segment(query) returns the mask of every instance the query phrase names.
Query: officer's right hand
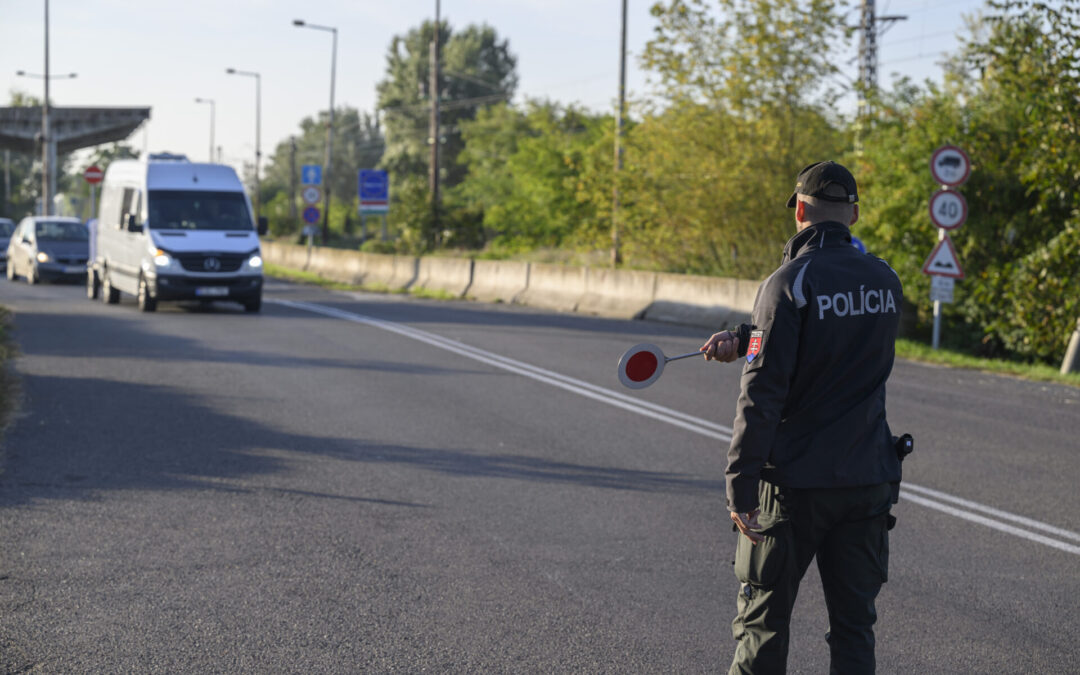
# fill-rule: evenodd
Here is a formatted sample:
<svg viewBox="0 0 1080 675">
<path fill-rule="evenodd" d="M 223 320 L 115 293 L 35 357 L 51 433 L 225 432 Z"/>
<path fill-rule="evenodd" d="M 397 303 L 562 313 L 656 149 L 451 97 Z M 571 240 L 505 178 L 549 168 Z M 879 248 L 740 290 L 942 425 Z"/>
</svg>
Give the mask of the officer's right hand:
<svg viewBox="0 0 1080 675">
<path fill-rule="evenodd" d="M 738 356 L 738 347 L 739 341 L 737 336 L 728 330 L 713 334 L 709 339 L 699 350 L 703 353 L 706 360 L 714 360 L 722 362 L 730 362 L 735 360 Z"/>
</svg>

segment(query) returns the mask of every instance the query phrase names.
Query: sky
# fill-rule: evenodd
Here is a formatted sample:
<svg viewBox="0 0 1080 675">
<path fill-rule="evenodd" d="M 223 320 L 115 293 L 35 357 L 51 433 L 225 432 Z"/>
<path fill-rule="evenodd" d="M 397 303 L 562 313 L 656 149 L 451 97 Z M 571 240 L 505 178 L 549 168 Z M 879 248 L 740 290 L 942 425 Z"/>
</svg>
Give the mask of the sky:
<svg viewBox="0 0 1080 675">
<path fill-rule="evenodd" d="M 261 73 L 261 147 L 265 164 L 277 143 L 298 131 L 301 120 L 329 107 L 332 34 L 292 25 L 294 19 L 339 28 L 335 104 L 373 112 L 376 100 L 375 84 L 385 76 L 385 55 L 392 38 L 434 17 L 435 0 L 50 0 L 50 74 L 77 73 L 76 79 L 53 79 L 50 94 L 55 106 L 151 106 L 151 120 L 128 140 L 137 150 L 182 152 L 195 161 L 206 161 L 210 150 L 211 108 L 195 98 L 214 99 L 215 144 L 221 147 L 223 161 L 238 167 L 254 158 L 256 103 L 255 78 L 225 74 L 227 68 Z M 493 27 L 518 58 L 519 85 L 515 101 L 530 97 L 582 105 L 596 111 L 613 111 L 617 94 L 619 59 L 620 0 L 441 0 L 441 16 L 455 28 L 484 23 Z M 887 88 L 894 72 L 920 80 L 941 78 L 940 55 L 957 49 L 957 35 L 965 34 L 963 17 L 978 12 L 983 0 L 877 0 L 877 15 L 906 15 L 908 20 L 896 22 L 879 38 L 879 82 Z M 44 73 L 44 0 L 0 0 L 0 105 L 8 104 L 12 90 L 43 96 L 43 80 L 16 76 L 16 71 Z M 654 0 L 628 0 L 627 79 L 629 95 L 646 96 L 650 85 L 638 59 L 656 24 L 648 11 Z M 837 50 L 836 64 L 853 80 L 859 71 L 854 51 Z M 858 10 L 848 13 L 849 23 L 858 23 Z"/>
</svg>

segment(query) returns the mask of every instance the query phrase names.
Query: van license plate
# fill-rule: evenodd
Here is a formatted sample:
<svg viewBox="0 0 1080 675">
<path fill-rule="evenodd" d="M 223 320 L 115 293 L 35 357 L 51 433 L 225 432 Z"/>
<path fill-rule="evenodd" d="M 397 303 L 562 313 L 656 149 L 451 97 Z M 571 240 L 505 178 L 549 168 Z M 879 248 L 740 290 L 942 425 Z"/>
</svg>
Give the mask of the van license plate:
<svg viewBox="0 0 1080 675">
<path fill-rule="evenodd" d="M 195 292 L 196 296 L 205 297 L 220 297 L 228 295 L 228 287 L 196 287 Z"/>
<path fill-rule="evenodd" d="M 86 266 L 68 266 L 63 269 L 66 274 L 71 274 L 82 273 L 86 271 Z"/>
</svg>

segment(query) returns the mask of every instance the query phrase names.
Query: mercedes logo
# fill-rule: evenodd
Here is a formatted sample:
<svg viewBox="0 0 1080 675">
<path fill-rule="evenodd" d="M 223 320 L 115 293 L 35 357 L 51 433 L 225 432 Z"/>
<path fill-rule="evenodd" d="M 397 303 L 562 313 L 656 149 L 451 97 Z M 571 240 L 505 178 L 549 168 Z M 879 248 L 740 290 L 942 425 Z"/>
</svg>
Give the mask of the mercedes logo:
<svg viewBox="0 0 1080 675">
<path fill-rule="evenodd" d="M 211 272 L 216 272 L 220 270 L 221 266 L 221 262 L 219 258 L 215 257 L 208 257 L 204 259 L 203 266 L 206 271 Z"/>
</svg>

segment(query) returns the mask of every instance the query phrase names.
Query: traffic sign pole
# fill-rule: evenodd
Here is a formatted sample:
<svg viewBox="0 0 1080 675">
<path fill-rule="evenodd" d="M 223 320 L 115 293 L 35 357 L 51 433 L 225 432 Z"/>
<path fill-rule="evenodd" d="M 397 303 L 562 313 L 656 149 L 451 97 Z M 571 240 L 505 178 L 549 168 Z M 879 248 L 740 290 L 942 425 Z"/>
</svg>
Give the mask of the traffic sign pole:
<svg viewBox="0 0 1080 675">
<path fill-rule="evenodd" d="M 933 306 L 933 321 L 932 344 L 932 349 L 937 350 L 940 344 L 941 320 L 941 300 L 935 300 Z M 947 234 L 944 228 L 938 228 L 938 241 L 942 242 Z"/>
</svg>

